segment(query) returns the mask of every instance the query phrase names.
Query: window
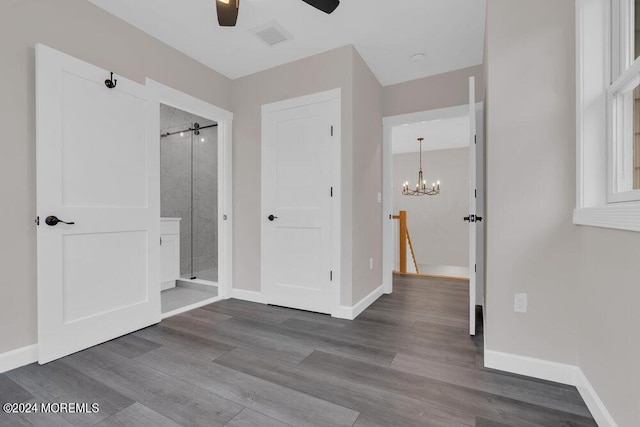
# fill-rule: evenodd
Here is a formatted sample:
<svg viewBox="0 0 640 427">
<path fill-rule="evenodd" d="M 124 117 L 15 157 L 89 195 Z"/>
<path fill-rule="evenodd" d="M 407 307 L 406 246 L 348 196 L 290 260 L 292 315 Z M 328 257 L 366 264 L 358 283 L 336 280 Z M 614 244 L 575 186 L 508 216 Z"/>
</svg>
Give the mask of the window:
<svg viewBox="0 0 640 427">
<path fill-rule="evenodd" d="M 576 0 L 577 118 L 577 192 L 574 224 L 640 231 L 640 0 Z"/>
<path fill-rule="evenodd" d="M 608 90 L 609 144 L 609 181 L 607 201 L 611 203 L 634 201 L 640 200 L 640 39 L 640 0 L 614 0 L 612 7 L 612 35 L 611 58 L 613 82 Z"/>
</svg>

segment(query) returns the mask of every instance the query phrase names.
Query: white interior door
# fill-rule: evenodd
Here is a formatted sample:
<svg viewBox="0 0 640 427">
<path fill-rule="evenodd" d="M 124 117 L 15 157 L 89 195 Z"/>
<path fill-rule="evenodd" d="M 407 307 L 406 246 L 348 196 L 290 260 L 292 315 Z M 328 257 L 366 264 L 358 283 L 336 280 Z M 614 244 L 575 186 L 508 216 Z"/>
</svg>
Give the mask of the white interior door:
<svg viewBox="0 0 640 427">
<path fill-rule="evenodd" d="M 477 138 L 475 92 L 475 78 L 470 76 L 469 85 L 469 103 L 470 125 L 470 148 L 469 175 L 470 179 L 469 196 L 469 204 L 470 214 L 468 218 L 469 228 L 469 318 L 470 335 L 476 335 L 476 318 L 477 268 L 477 214 L 476 207 L 477 185 L 477 148 L 476 144 Z"/>
<path fill-rule="evenodd" d="M 335 125 L 339 117 L 340 99 L 270 111 L 263 110 L 262 172 L 262 290 L 267 303 L 325 313 L 332 313 L 331 281 L 335 278 L 332 269 L 332 202 L 336 193 L 332 180 L 333 166 L 332 157 L 333 145 L 339 142 Z"/>
<path fill-rule="evenodd" d="M 159 240 L 159 193 L 158 104 L 149 100 L 146 87 L 118 76 L 116 88 L 108 89 L 105 84 L 108 72 L 42 45 L 36 46 L 37 163 L 37 209 L 39 220 L 37 235 L 38 279 L 38 336 L 39 362 L 44 363 L 150 325 L 160 321 Z M 74 224 L 49 225 L 51 215 Z"/>
</svg>

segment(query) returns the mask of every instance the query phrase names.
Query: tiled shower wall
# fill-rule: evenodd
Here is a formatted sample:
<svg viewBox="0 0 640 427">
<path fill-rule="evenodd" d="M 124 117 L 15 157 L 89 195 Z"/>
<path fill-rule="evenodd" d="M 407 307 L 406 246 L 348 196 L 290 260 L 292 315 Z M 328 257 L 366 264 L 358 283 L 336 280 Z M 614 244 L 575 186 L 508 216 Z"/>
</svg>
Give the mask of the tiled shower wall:
<svg viewBox="0 0 640 427">
<path fill-rule="evenodd" d="M 183 137 L 178 134 L 161 138 L 161 217 L 181 218 L 181 254 L 180 267 L 182 277 L 191 276 L 192 266 L 196 277 L 217 281 L 218 248 L 217 231 L 217 163 L 217 126 L 200 131 L 200 135 L 193 137 L 193 186 L 191 171 L 192 164 L 191 151 L 191 132 L 185 132 Z M 189 128 L 194 121 L 203 126 L 212 125 L 214 122 L 168 106 L 161 105 L 161 133 L 171 132 Z M 193 217 L 191 210 L 192 190 L 193 192 Z M 193 220 L 193 236 L 191 230 Z"/>
</svg>

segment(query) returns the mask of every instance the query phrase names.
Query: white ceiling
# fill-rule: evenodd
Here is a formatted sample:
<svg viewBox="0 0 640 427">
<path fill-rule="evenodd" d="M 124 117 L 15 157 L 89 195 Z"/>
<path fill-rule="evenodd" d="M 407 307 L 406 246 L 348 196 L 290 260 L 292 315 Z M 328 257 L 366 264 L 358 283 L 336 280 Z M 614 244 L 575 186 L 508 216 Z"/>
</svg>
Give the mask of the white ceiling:
<svg viewBox="0 0 640 427">
<path fill-rule="evenodd" d="M 384 86 L 483 63 L 483 45 L 485 0 L 343 0 L 334 13 L 329 15 L 319 11 L 300 0 L 241 0 L 238 24 L 234 29 L 218 27 L 214 0 L 89 0 L 94 4 L 232 79 L 240 77 L 352 43 Z M 295 39 L 272 47 L 267 46 L 249 31 L 275 19 Z M 410 56 L 419 52 L 425 53 L 426 59 L 419 63 L 412 63 Z"/>
<path fill-rule="evenodd" d="M 414 123 L 400 126 L 392 128 L 392 150 L 393 154 L 409 153 L 419 151 L 419 145 L 417 138 L 421 137 L 425 138 L 422 145 L 423 151 L 437 150 L 467 147 L 470 143 L 470 128 L 469 115 L 460 117 Z"/>
</svg>

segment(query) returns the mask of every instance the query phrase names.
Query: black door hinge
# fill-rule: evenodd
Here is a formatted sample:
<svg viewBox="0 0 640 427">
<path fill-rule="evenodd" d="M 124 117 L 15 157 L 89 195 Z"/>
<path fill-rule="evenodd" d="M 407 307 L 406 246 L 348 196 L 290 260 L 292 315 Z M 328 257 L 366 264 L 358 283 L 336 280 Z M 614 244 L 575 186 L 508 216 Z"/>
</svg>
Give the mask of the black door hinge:
<svg viewBox="0 0 640 427">
<path fill-rule="evenodd" d="M 330 190 L 330 197 L 333 197 L 333 187 L 331 187 Z"/>
<path fill-rule="evenodd" d="M 38 215 L 35 220 L 35 224 L 39 226 L 40 224 L 40 220 Z"/>
<path fill-rule="evenodd" d="M 474 197 L 477 198 L 477 190 L 478 189 L 474 190 Z"/>
<path fill-rule="evenodd" d="M 474 135 L 474 144 L 477 144 L 477 135 Z"/>
<path fill-rule="evenodd" d="M 330 281 L 334 280 L 333 279 L 333 273 L 334 272 L 330 271 Z"/>
<path fill-rule="evenodd" d="M 477 264 L 474 264 L 474 271 L 477 272 Z"/>
<path fill-rule="evenodd" d="M 331 126 L 331 136 L 334 136 L 334 126 Z"/>
</svg>

